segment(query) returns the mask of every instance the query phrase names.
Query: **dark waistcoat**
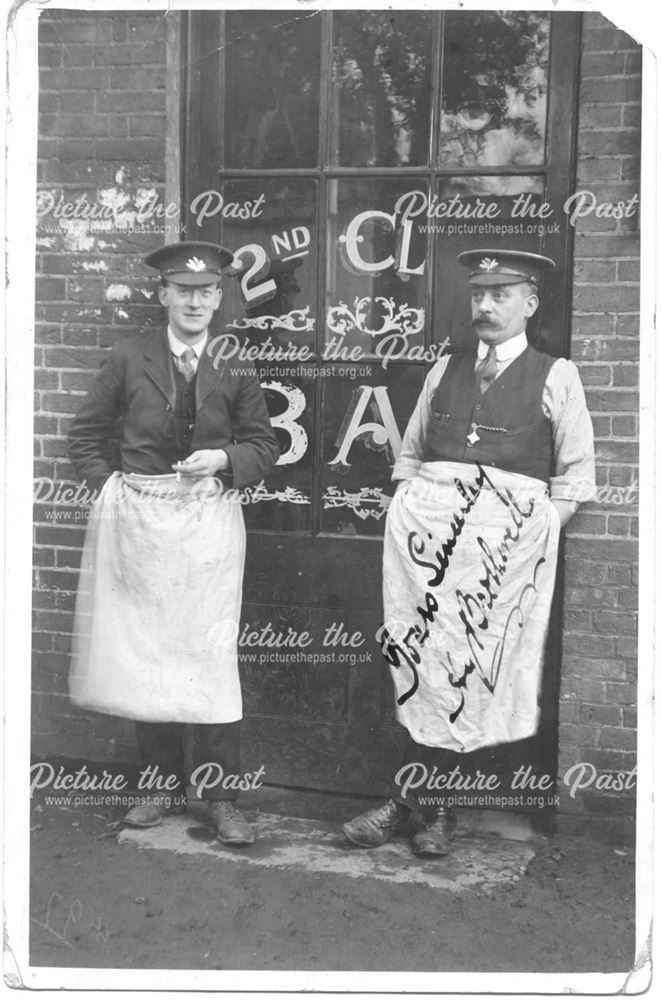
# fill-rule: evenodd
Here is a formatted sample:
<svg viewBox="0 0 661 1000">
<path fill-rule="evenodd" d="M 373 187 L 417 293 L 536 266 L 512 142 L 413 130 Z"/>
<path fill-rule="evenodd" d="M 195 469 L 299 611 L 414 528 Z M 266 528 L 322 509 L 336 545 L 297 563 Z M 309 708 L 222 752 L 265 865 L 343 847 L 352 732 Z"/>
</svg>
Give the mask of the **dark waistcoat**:
<svg viewBox="0 0 661 1000">
<path fill-rule="evenodd" d="M 174 374 L 176 390 L 176 397 L 173 414 L 174 418 L 174 438 L 172 443 L 176 451 L 173 462 L 185 459 L 191 452 L 192 441 L 195 428 L 196 412 L 195 390 L 196 380 L 196 374 L 188 383 L 182 373 L 177 370 L 176 365 Z"/>
<path fill-rule="evenodd" d="M 553 441 L 551 424 L 542 411 L 542 393 L 549 372 L 556 358 L 540 353 L 528 346 L 491 385 L 483 395 L 477 390 L 475 374 L 476 354 L 453 354 L 431 401 L 431 421 L 424 444 L 423 460 L 477 463 L 528 476 L 548 483 L 553 471 Z"/>
</svg>

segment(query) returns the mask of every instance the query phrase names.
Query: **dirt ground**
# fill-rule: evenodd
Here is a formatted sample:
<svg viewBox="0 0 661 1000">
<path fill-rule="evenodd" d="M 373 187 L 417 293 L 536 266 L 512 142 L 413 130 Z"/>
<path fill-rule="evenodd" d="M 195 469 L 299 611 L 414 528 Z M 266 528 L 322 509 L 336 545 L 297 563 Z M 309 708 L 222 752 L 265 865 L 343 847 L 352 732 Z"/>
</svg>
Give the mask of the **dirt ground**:
<svg viewBox="0 0 661 1000">
<path fill-rule="evenodd" d="M 261 868 L 198 856 L 183 856 L 116 843 L 121 809 L 108 807 L 92 811 L 65 807 L 37 807 L 32 814 L 31 881 L 31 965 L 40 966 L 142 969 L 439 971 L 544 972 L 613 972 L 632 968 L 634 957 L 634 852 L 566 837 L 543 842 L 525 874 L 516 885 L 489 895 L 470 890 L 460 895 L 422 886 L 288 869 Z"/>
</svg>

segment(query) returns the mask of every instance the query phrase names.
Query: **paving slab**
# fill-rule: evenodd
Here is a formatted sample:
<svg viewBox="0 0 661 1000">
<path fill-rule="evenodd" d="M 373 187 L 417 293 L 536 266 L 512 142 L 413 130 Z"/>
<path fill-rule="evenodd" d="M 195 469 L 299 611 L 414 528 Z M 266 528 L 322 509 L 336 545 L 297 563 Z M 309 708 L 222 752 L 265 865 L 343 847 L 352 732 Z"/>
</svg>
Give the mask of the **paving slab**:
<svg viewBox="0 0 661 1000">
<path fill-rule="evenodd" d="M 397 837 L 382 847 L 372 850 L 361 849 L 348 843 L 336 826 L 322 821 L 262 813 L 250 814 L 245 815 L 254 827 L 257 839 L 254 845 L 247 847 L 229 847 L 217 841 L 213 827 L 200 816 L 190 815 L 167 817 L 161 826 L 145 829 L 123 829 L 117 838 L 120 844 L 184 854 L 211 856 L 221 862 L 331 874 L 355 878 L 365 878 L 396 883 L 422 884 L 456 893 L 472 890 L 488 893 L 511 886 L 522 876 L 535 853 L 534 844 L 509 840 L 496 836 L 456 836 L 451 855 L 439 858 L 421 858 L 412 854 L 409 839 Z"/>
</svg>

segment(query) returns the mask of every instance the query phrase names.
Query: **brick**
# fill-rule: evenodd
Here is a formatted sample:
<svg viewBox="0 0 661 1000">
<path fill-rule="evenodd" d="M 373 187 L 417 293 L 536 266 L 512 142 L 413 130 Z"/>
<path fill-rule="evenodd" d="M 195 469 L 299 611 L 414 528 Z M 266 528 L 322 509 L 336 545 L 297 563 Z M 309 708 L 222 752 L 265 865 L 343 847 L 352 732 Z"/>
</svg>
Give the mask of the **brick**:
<svg viewBox="0 0 661 1000">
<path fill-rule="evenodd" d="M 600 536 L 606 533 L 606 516 L 594 513 L 586 513 L 581 511 L 572 518 L 572 532 L 579 534 L 591 534 Z"/>
<path fill-rule="evenodd" d="M 612 434 L 616 437 L 635 437 L 638 432 L 638 426 L 637 418 L 632 416 L 614 416 L 612 419 Z"/>
<path fill-rule="evenodd" d="M 606 578 L 607 568 L 607 564 L 573 558 L 568 550 L 565 565 L 565 580 L 567 584 L 572 583 L 594 585 L 605 582 Z"/>
<path fill-rule="evenodd" d="M 599 725 L 614 726 L 621 726 L 623 717 L 623 709 L 618 706 L 609 706 L 584 704 L 580 706 L 580 720 L 587 723 L 592 722 Z"/>
<path fill-rule="evenodd" d="M 62 369 L 80 369 L 96 372 L 106 354 L 101 348 L 79 346 L 73 347 L 63 346 L 61 347 L 44 347 L 47 367 Z"/>
<path fill-rule="evenodd" d="M 59 109 L 60 105 L 59 98 L 57 94 L 50 92 L 48 93 L 42 92 L 39 94 L 38 105 L 38 109 L 40 114 L 56 113 Z M 39 133 L 41 133 L 41 129 L 38 125 Z"/>
<path fill-rule="evenodd" d="M 604 388 L 599 390 L 593 389 L 586 390 L 586 397 L 589 409 L 593 410 L 625 413 L 630 412 L 638 412 L 639 406 L 639 398 L 638 393 L 632 390 L 625 390 Z"/>
<path fill-rule="evenodd" d="M 55 390 L 59 389 L 59 377 L 57 372 L 53 371 L 36 370 L 34 377 L 34 384 L 37 389 L 50 389 Z"/>
<path fill-rule="evenodd" d="M 579 156 L 613 156 L 638 155 L 641 147 L 641 140 L 640 131 L 636 129 L 627 130 L 623 129 L 608 129 L 601 131 L 585 131 L 579 133 L 578 150 Z M 596 209 L 594 215 L 598 217 Z"/>
<path fill-rule="evenodd" d="M 618 79 L 588 79 L 583 82 L 580 89 L 580 98 L 582 102 L 608 104 L 641 100 L 641 82 L 639 78 L 622 77 Z"/>
<path fill-rule="evenodd" d="M 615 644 L 614 639 L 606 635 L 599 635 L 572 633 L 564 637 L 563 647 L 564 653 L 569 655 L 573 654 L 594 657 L 613 657 L 615 650 Z M 595 612 L 595 618 L 600 614 L 606 614 L 606 612 Z"/>
<path fill-rule="evenodd" d="M 572 540 L 572 554 L 574 558 L 583 557 L 594 562 L 635 564 L 637 560 L 637 543 L 629 540 L 601 539 L 586 539 L 577 537 Z"/>
<path fill-rule="evenodd" d="M 619 180 L 621 175 L 621 159 L 618 157 L 607 157 L 597 157 L 581 158 L 578 163 L 577 168 L 577 180 L 579 186 L 598 180 Z"/>
<path fill-rule="evenodd" d="M 640 331 L 640 321 L 638 315 L 622 316 L 618 316 L 616 320 L 616 332 L 618 336 L 638 338 Z"/>
<path fill-rule="evenodd" d="M 592 418 L 592 422 L 595 438 L 610 438 L 612 433 L 612 417 L 605 415 L 596 415 Z M 581 366 L 581 379 L 582 377 L 582 368 Z"/>
<path fill-rule="evenodd" d="M 612 378 L 612 369 L 608 366 L 588 365 L 582 365 L 580 372 L 581 380 L 584 386 L 607 386 L 611 384 Z"/>
<path fill-rule="evenodd" d="M 163 89 L 165 85 L 165 66 L 150 66 L 145 68 L 125 67 L 110 70 L 110 76 L 109 85 L 111 89 L 145 91 Z"/>
<path fill-rule="evenodd" d="M 107 116 L 93 113 L 77 113 L 73 114 L 61 114 L 54 116 L 55 120 L 54 127 L 49 130 L 50 133 L 68 139 L 72 137 L 92 137 L 107 136 L 108 132 Z"/>
<path fill-rule="evenodd" d="M 639 343 L 626 339 L 620 340 L 616 338 L 606 339 L 608 338 L 599 339 L 598 338 L 583 341 L 575 345 L 577 349 L 574 359 L 577 363 L 584 361 L 599 361 L 612 363 L 625 362 L 633 362 L 639 360 Z M 579 365 L 582 374 L 583 366 Z"/>
<path fill-rule="evenodd" d="M 81 67 L 91 67 L 93 63 L 93 47 L 85 43 L 67 43 L 65 50 L 65 56 L 64 63 L 68 68 Z"/>
<path fill-rule="evenodd" d="M 158 137 L 163 138 L 165 131 L 165 120 L 163 115 L 131 115 L 128 117 L 129 133 L 130 137 Z"/>
<path fill-rule="evenodd" d="M 580 719 L 580 711 L 581 707 L 577 702 L 571 701 L 561 701 L 559 705 L 559 718 L 560 722 L 578 722 Z"/>
<path fill-rule="evenodd" d="M 626 52 L 625 71 L 628 76 L 629 75 L 642 74 L 642 50 L 640 47 L 633 51 Z"/>
<path fill-rule="evenodd" d="M 622 180 L 640 180 L 640 175 L 641 163 L 639 154 L 634 156 L 624 157 L 622 159 L 620 174 Z"/>
<path fill-rule="evenodd" d="M 35 284 L 35 295 L 38 301 L 63 301 L 66 297 L 66 285 L 65 281 L 59 278 L 37 276 Z"/>
<path fill-rule="evenodd" d="M 35 435 L 50 435 L 57 434 L 57 418 L 53 417 L 48 417 L 41 415 L 36 415 L 34 418 L 34 431 Z"/>
<path fill-rule="evenodd" d="M 610 516 L 608 519 L 608 534 L 612 535 L 625 536 L 629 536 L 629 518 L 625 516 Z"/>
<path fill-rule="evenodd" d="M 93 306 L 82 304 L 72 304 L 49 303 L 45 304 L 38 304 L 35 311 L 37 321 L 53 324 L 58 323 L 82 325 L 88 326 L 98 323 L 110 323 L 112 316 L 112 308 L 105 306 Z"/>
<path fill-rule="evenodd" d="M 61 92 L 59 95 L 59 112 L 67 114 L 93 114 L 95 110 L 94 101 L 94 92 Z"/>
<path fill-rule="evenodd" d="M 619 261 L 617 267 L 617 280 L 620 282 L 634 282 L 638 283 L 640 280 L 640 263 L 636 261 Z"/>
<path fill-rule="evenodd" d="M 573 607 L 594 609 L 597 608 L 617 608 L 617 590 L 614 588 L 604 588 L 584 586 L 578 587 L 567 586 L 565 592 L 565 604 Z"/>
<path fill-rule="evenodd" d="M 61 376 L 62 390 L 76 390 L 87 391 L 93 383 L 96 372 L 63 372 Z"/>
<path fill-rule="evenodd" d="M 598 445 L 596 451 L 598 462 L 618 462 L 629 463 L 636 465 L 639 459 L 639 450 L 637 442 L 614 441 L 606 442 L 601 441 Z"/>
<path fill-rule="evenodd" d="M 620 487 L 627 487 L 635 482 L 635 470 L 628 466 L 614 466 L 609 467 L 608 472 L 609 484 Z M 623 502 L 626 502 L 627 497 L 623 497 Z M 636 495 L 637 493 L 637 481 L 636 483 Z"/>
<path fill-rule="evenodd" d="M 581 61 L 581 79 L 590 79 L 590 77 L 623 76 L 626 59 L 625 52 L 584 52 Z"/>
<path fill-rule="evenodd" d="M 575 257 L 605 257 L 610 259 L 617 258 L 640 258 L 640 242 L 638 237 L 613 233 L 608 235 L 600 234 L 591 235 L 577 234 L 575 241 Z"/>
<path fill-rule="evenodd" d="M 622 126 L 640 129 L 642 124 L 642 106 L 638 103 L 631 103 L 633 104 L 624 105 L 622 109 Z"/>
<path fill-rule="evenodd" d="M 117 139 L 99 139 L 94 140 L 94 155 L 99 159 L 111 159 L 121 162 L 126 160 L 133 161 L 143 160 L 150 163 L 162 161 L 164 157 L 163 140 L 158 141 L 146 138 L 125 140 Z"/>
<path fill-rule="evenodd" d="M 563 659 L 563 667 L 568 673 L 575 674 L 584 679 L 595 679 L 607 681 L 626 681 L 626 665 L 614 658 L 600 659 L 582 656 L 573 656 L 566 649 Z"/>
<path fill-rule="evenodd" d="M 560 723 L 558 727 L 559 737 L 564 743 L 588 747 L 595 747 L 599 745 L 600 732 L 598 727 L 573 723 Z"/>
<path fill-rule="evenodd" d="M 607 286 L 593 284 L 589 285 L 579 285 L 574 288 L 574 307 L 577 311 L 598 313 L 609 312 L 638 311 L 640 300 L 639 289 L 628 285 Z"/>
<path fill-rule="evenodd" d="M 635 705 L 637 701 L 637 685 L 632 682 L 621 683 L 608 681 L 606 685 L 605 699 L 606 703 L 625 705 Z"/>
<path fill-rule="evenodd" d="M 608 127 L 617 128 L 622 126 L 622 103 L 617 103 L 612 105 L 596 104 L 587 104 L 582 106 L 580 110 L 579 123 L 579 128 L 582 130 L 594 128 L 601 128 Z"/>
<path fill-rule="evenodd" d="M 107 112 L 117 114 L 126 113 L 165 112 L 165 91 L 154 91 L 138 92 L 131 90 L 123 90 L 117 89 L 106 93 L 100 92 L 95 95 L 95 104 L 97 112 Z M 618 176 L 619 174 L 619 160 L 618 165 Z"/>
<path fill-rule="evenodd" d="M 574 268 L 575 281 L 579 283 L 596 282 L 610 283 L 615 281 L 617 268 L 616 263 L 612 261 L 596 260 L 576 260 Z"/>
<path fill-rule="evenodd" d="M 41 406 L 43 410 L 48 413 L 64 413 L 73 415 L 78 406 L 78 402 L 75 397 L 68 393 L 44 392 Z"/>
<path fill-rule="evenodd" d="M 605 749 L 611 749 L 629 751 L 635 751 L 637 743 L 636 732 L 631 730 L 612 726 L 603 726 L 601 730 L 600 746 Z"/>
<path fill-rule="evenodd" d="M 609 794 L 600 789 L 595 792 L 586 789 L 584 796 L 585 810 L 598 815 L 618 815 L 635 816 L 635 796 L 621 792 Z"/>
<path fill-rule="evenodd" d="M 588 51 L 639 50 L 640 46 L 632 37 L 625 32 L 617 28 L 599 12 L 587 12 L 583 15 L 585 19 L 582 35 L 583 48 Z"/>
<path fill-rule="evenodd" d="M 64 20 L 59 17 L 57 21 L 50 23 L 41 19 L 39 26 L 39 41 L 45 43 L 92 42 L 96 43 L 112 41 L 112 24 L 107 18 L 88 17 L 75 21 Z"/>
<path fill-rule="evenodd" d="M 566 605 L 563 620 L 563 627 L 565 632 L 588 632 L 591 628 L 591 616 L 590 611 L 570 609 Z"/>
<path fill-rule="evenodd" d="M 36 547 L 33 551 L 33 564 L 40 567 L 43 566 L 54 566 L 55 560 L 55 555 L 53 550 L 46 548 Z"/>
<path fill-rule="evenodd" d="M 616 645 L 618 655 L 627 658 L 637 659 L 638 653 L 638 639 L 631 637 L 623 637 L 617 639 Z"/>
<path fill-rule="evenodd" d="M 46 611 L 37 609 L 34 613 L 34 617 L 35 627 L 42 630 L 51 630 L 54 632 L 69 631 L 72 618 L 71 614 L 67 612 L 53 611 Z"/>
<path fill-rule="evenodd" d="M 61 44 L 39 44 L 39 66 L 45 68 L 62 67 L 62 54 L 63 48 Z"/>
<path fill-rule="evenodd" d="M 111 73 L 108 69 L 86 68 L 56 68 L 56 69 L 43 69 L 40 74 L 40 85 L 44 90 L 60 92 L 69 90 L 90 91 L 94 90 L 107 91 L 110 86 Z"/>
<path fill-rule="evenodd" d="M 573 682 L 578 697 L 583 701 L 593 701 L 599 703 L 605 703 L 607 699 L 607 681 L 583 677 L 576 677 Z"/>
<path fill-rule="evenodd" d="M 148 41 L 140 44 L 128 44 L 124 46 L 95 46 L 93 50 L 94 65 L 114 67 L 124 66 L 133 67 L 137 65 L 141 67 L 158 66 L 165 62 L 165 45 L 158 41 Z"/>
<path fill-rule="evenodd" d="M 628 588 L 634 584 L 633 577 L 633 569 L 629 566 L 621 564 L 608 565 L 607 574 L 607 583 L 617 585 L 615 586 Z"/>
<path fill-rule="evenodd" d="M 67 281 L 67 297 L 70 301 L 88 303 L 98 303 L 103 301 L 103 296 L 104 280 L 99 277 L 86 276 L 82 277 L 72 278 Z"/>
<path fill-rule="evenodd" d="M 164 20 L 162 14 L 158 13 L 134 13 L 127 19 L 127 40 L 131 42 L 146 42 L 161 37 L 164 33 Z"/>
<path fill-rule="evenodd" d="M 634 729 L 637 725 L 637 708 L 623 708 L 623 723 L 626 728 Z"/>
</svg>

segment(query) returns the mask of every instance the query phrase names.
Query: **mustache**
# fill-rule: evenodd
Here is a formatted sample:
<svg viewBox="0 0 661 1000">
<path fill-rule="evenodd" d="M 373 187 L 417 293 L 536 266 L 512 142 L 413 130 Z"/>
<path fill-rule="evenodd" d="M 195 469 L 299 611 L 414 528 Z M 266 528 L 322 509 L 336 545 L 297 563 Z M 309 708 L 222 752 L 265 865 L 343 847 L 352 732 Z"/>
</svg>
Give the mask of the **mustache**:
<svg viewBox="0 0 661 1000">
<path fill-rule="evenodd" d="M 486 317 L 479 315 L 472 320 L 472 326 L 475 327 L 480 326 L 497 327 L 498 325 L 497 321 Z"/>
</svg>

